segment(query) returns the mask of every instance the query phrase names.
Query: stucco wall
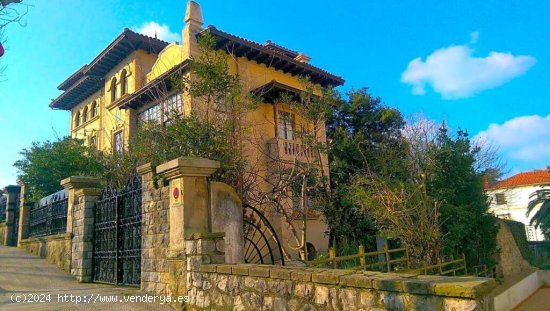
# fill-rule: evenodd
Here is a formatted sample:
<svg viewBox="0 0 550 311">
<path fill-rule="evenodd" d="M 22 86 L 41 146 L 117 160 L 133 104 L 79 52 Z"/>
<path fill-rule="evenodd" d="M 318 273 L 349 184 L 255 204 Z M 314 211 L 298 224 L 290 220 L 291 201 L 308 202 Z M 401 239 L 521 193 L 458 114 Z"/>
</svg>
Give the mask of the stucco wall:
<svg viewBox="0 0 550 311">
<path fill-rule="evenodd" d="M 20 241 L 20 247 L 32 254 L 44 258 L 49 262 L 54 264 L 65 271 L 70 272 L 71 260 L 71 235 L 67 233 L 41 237 L 35 237 L 23 240 Z"/>
<path fill-rule="evenodd" d="M 490 211 L 500 218 L 509 219 L 523 223 L 526 227 L 528 240 L 537 241 L 545 240 L 541 230 L 530 226 L 530 221 L 532 217 L 538 210 L 538 208 L 534 209 L 528 217 L 526 214 L 527 210 L 527 206 L 530 200 L 529 196 L 536 191 L 541 189 L 550 188 L 550 187 L 532 186 L 527 186 L 523 187 L 520 187 L 508 189 L 498 189 L 486 191 L 491 203 L 490 206 Z M 495 196 L 498 193 L 503 193 L 507 203 L 498 205 Z"/>
</svg>

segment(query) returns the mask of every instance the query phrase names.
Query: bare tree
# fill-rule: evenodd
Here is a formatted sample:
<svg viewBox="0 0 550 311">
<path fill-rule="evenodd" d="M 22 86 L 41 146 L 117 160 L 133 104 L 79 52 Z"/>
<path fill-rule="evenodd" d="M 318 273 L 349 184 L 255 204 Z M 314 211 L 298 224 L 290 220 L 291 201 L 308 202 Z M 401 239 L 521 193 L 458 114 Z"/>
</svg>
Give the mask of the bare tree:
<svg viewBox="0 0 550 311">
<path fill-rule="evenodd" d="M 429 196 L 427 187 L 433 161 L 430 151 L 435 138 L 438 125 L 431 121 L 421 117 L 415 117 L 414 121 L 408 124 L 403 131 L 404 138 L 401 142 L 408 151 L 408 157 L 399 161 L 400 167 L 390 168 L 398 172 L 406 172 L 406 176 L 395 177 L 393 173 L 383 175 L 369 170 L 358 176 L 352 187 L 351 200 L 373 217 L 379 230 L 384 235 L 390 238 L 398 239 L 409 248 L 411 257 L 415 264 L 422 262 L 432 263 L 441 255 L 442 241 L 440 209 L 443 203 Z"/>
<path fill-rule="evenodd" d="M 1 64 L 1 58 L 4 54 L 5 50 L 4 43 L 5 45 L 6 39 L 5 30 L 6 26 L 12 23 L 17 23 L 22 26 L 25 26 L 23 17 L 28 13 L 28 5 L 23 3 L 22 4 L 22 0 L 0 0 L 0 78 L 7 67 Z"/>
<path fill-rule="evenodd" d="M 268 186 L 256 192 L 250 193 L 249 198 L 257 205 L 263 206 L 282 219 L 282 223 L 286 226 L 291 237 L 284 246 L 298 251 L 302 260 L 308 260 L 307 241 L 308 222 L 311 216 L 319 217 L 321 209 L 329 202 L 328 197 L 330 193 L 327 150 L 328 146 L 325 140 L 325 120 L 337 97 L 333 90 L 322 88 L 303 78 L 303 87 L 304 91 L 299 94 L 285 94 L 274 101 L 274 114 L 268 122 L 272 122 L 276 131 L 275 138 L 270 139 L 260 135 L 248 137 L 250 145 L 268 159 L 268 166 L 266 172 L 248 172 L 258 176 L 257 180 L 261 181 Z"/>
<path fill-rule="evenodd" d="M 18 23 L 21 25 L 25 25 L 21 22 L 23 21 L 23 17 L 27 14 L 28 10 L 28 5 L 22 3 L 22 0 L 0 0 L 0 30 L 4 29 L 4 27 L 11 23 Z"/>
</svg>

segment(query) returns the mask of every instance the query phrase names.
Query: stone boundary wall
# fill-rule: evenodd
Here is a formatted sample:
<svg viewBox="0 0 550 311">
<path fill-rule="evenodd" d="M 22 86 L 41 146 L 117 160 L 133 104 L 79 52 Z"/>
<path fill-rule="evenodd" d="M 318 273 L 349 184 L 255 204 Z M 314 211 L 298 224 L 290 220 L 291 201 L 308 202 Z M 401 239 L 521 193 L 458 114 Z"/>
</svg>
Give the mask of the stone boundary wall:
<svg viewBox="0 0 550 311">
<path fill-rule="evenodd" d="M 208 264 L 201 265 L 198 272 L 192 272 L 188 286 L 189 308 L 193 310 L 201 310 L 205 309 L 222 310 L 232 307 L 237 310 L 368 310 L 375 308 L 394 310 L 492 310 L 492 299 L 484 296 L 496 285 L 494 279 L 466 277 L 413 276 L 413 275 L 364 271 L 339 270 L 240 264 Z"/>
<path fill-rule="evenodd" d="M 0 223 L 0 244 L 4 245 L 5 238 L 6 234 L 6 224 L 7 223 L 4 222 Z"/>
<path fill-rule="evenodd" d="M 526 248 L 524 252 L 529 253 L 530 251 L 527 246 L 527 242 L 523 224 L 518 222 L 499 220 L 498 219 L 499 228 L 497 238 L 497 245 L 499 249 L 497 272 L 498 275 L 504 278 L 508 278 L 515 275 L 526 271 L 530 271 L 534 269 L 526 260 L 518 244 L 516 239 L 521 237 L 515 237 L 513 232 L 508 224 L 514 225 L 514 223 L 519 224 L 519 228 L 524 230 L 520 233 L 525 243 L 524 247 Z"/>
<path fill-rule="evenodd" d="M 40 237 L 33 237 L 20 241 L 20 247 L 32 254 L 44 258 L 49 262 L 54 264 L 65 271 L 70 273 L 71 261 L 71 234 L 67 233 Z"/>
<path fill-rule="evenodd" d="M 496 281 L 490 278 L 464 277 L 422 276 L 403 273 L 385 273 L 365 271 L 243 264 L 224 264 L 223 248 L 223 233 L 207 233 L 195 234 L 185 241 L 186 267 L 186 294 L 190 299 L 186 310 L 353 310 L 371 310 L 375 309 L 392 310 L 493 310 L 493 299 L 489 295 L 496 285 Z"/>
</svg>

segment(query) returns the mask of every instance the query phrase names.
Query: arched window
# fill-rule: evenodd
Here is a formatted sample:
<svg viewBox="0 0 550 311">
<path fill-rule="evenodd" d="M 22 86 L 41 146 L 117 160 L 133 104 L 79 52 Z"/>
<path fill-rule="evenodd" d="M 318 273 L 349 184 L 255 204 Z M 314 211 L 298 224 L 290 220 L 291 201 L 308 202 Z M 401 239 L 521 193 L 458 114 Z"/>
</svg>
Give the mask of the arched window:
<svg viewBox="0 0 550 311">
<path fill-rule="evenodd" d="M 93 101 L 91 108 L 91 118 L 93 118 L 97 116 L 98 115 L 97 106 L 97 102 L 95 101 Z"/>
<path fill-rule="evenodd" d="M 111 81 L 111 102 L 114 102 L 116 100 L 117 96 L 117 89 L 116 91 L 117 85 L 116 87 L 117 83 L 116 77 L 113 77 Z"/>
<path fill-rule="evenodd" d="M 83 112 L 83 117 L 82 115 L 83 120 L 83 124 L 84 123 L 88 121 L 88 107 L 86 107 L 88 106 L 84 107 Z"/>
<path fill-rule="evenodd" d="M 75 116 L 74 122 L 74 126 L 77 127 L 80 125 L 80 112 L 78 111 Z"/>
<path fill-rule="evenodd" d="M 127 92 L 128 87 L 127 82 L 127 73 L 125 69 L 123 70 L 122 70 L 120 78 L 121 90 L 121 96 L 126 94 Z"/>
</svg>

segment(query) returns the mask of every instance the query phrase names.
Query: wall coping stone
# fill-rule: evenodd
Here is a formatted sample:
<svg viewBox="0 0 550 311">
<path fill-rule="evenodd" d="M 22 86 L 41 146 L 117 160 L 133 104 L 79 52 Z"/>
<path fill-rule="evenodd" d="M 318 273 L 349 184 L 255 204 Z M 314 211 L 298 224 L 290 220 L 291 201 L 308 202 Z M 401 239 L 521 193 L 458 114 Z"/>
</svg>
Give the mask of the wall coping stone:
<svg viewBox="0 0 550 311">
<path fill-rule="evenodd" d="M 44 241 L 55 240 L 72 239 L 73 235 L 72 233 L 62 233 L 58 234 L 45 236 L 31 237 L 26 239 L 22 239 L 20 242 L 21 244 L 25 244 Z"/>
<path fill-rule="evenodd" d="M 180 157 L 167 162 L 156 167 L 156 173 L 164 176 L 169 180 L 185 176 L 196 177 L 207 177 L 213 174 L 220 166 L 219 161 L 212 160 L 204 158 L 196 158 Z"/>
<path fill-rule="evenodd" d="M 102 191 L 98 188 L 81 188 L 75 192 L 75 197 L 78 198 L 84 196 L 99 196 L 101 192 Z"/>
<path fill-rule="evenodd" d="M 148 173 L 154 172 L 153 171 L 153 167 L 151 163 L 150 162 L 145 164 L 144 164 L 137 167 L 137 173 L 142 176 Z"/>
<path fill-rule="evenodd" d="M 187 241 L 205 239 L 209 239 L 207 240 L 216 239 L 221 239 L 225 237 L 225 232 L 215 232 L 213 233 L 195 233 L 191 234 L 188 238 L 186 238 Z"/>
<path fill-rule="evenodd" d="M 350 270 L 332 269 L 334 270 L 328 270 L 313 274 L 312 277 L 312 281 L 315 283 L 328 284 L 337 285 L 341 276 L 348 275 L 354 273 L 354 271 Z"/>
<path fill-rule="evenodd" d="M 292 280 L 300 282 L 310 282 L 320 284 L 354 288 L 372 289 L 391 292 L 403 292 L 412 294 L 433 295 L 447 297 L 474 299 L 487 295 L 496 285 L 496 280 L 489 278 L 473 277 L 469 276 L 459 277 L 413 275 L 404 273 L 384 273 L 373 271 L 359 271 L 335 269 L 324 269 L 301 267 L 292 267 L 246 264 L 205 264 L 200 266 L 198 272 L 205 273 L 214 273 L 253 277 Z"/>
<path fill-rule="evenodd" d="M 21 188 L 21 186 L 17 185 L 9 185 L 5 187 L 4 187 L 3 191 L 7 193 L 16 193 L 20 192 Z"/>
<path fill-rule="evenodd" d="M 99 188 L 100 184 L 100 179 L 96 177 L 86 176 L 72 176 L 61 180 L 60 184 L 66 189 L 69 190 L 76 188 Z"/>
</svg>

